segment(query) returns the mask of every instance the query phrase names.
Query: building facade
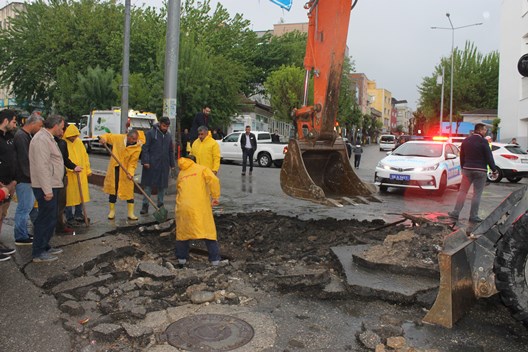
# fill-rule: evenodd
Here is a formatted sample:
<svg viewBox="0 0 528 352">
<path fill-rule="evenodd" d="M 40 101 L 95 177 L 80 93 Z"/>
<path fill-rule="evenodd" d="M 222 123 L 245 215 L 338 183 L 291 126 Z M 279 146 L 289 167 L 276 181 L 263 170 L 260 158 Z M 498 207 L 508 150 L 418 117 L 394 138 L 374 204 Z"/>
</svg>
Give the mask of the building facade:
<svg viewBox="0 0 528 352">
<path fill-rule="evenodd" d="M 351 73 L 349 76 L 351 80 L 355 85 L 356 90 L 357 94 L 357 101 L 362 114 L 370 113 L 369 110 L 368 80 L 367 76 L 363 73 Z"/>
<path fill-rule="evenodd" d="M 368 81 L 368 94 L 373 97 L 371 104 L 372 107 L 381 112 L 381 116 L 380 119 L 383 123 L 382 132 L 390 132 L 390 125 L 392 110 L 392 96 L 391 92 L 386 89 L 382 88 L 377 88 L 375 81 Z"/>
<path fill-rule="evenodd" d="M 528 148 L 528 77 L 522 77 L 517 70 L 518 61 L 521 56 L 528 53 L 528 0 L 503 0 L 501 5 L 500 38 L 499 92 L 498 109 L 498 116 L 501 120 L 500 126 L 501 130 L 500 140 L 504 142 L 508 142 L 515 137 L 523 149 Z"/>
</svg>

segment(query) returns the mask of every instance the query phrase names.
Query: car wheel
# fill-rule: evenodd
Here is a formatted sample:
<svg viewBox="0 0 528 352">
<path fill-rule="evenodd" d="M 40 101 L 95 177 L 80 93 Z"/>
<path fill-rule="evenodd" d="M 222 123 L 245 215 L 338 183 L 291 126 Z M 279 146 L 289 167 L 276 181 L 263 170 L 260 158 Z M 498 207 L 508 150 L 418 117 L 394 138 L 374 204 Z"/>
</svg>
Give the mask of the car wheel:
<svg viewBox="0 0 528 352">
<path fill-rule="evenodd" d="M 276 167 L 281 168 L 283 163 L 283 160 L 276 160 L 274 161 L 273 162 L 273 163 Z"/>
<path fill-rule="evenodd" d="M 379 191 L 382 193 L 387 193 L 388 191 L 388 187 L 383 185 L 380 185 L 379 187 Z"/>
<path fill-rule="evenodd" d="M 518 183 L 521 179 L 522 181 L 522 177 L 507 177 L 507 180 L 512 183 Z"/>
<path fill-rule="evenodd" d="M 272 159 L 270 154 L 266 152 L 263 152 L 258 155 L 258 162 L 259 166 L 263 167 L 267 167 L 271 166 L 272 162 Z"/>
<path fill-rule="evenodd" d="M 498 167 L 497 168 L 497 173 L 496 177 L 490 172 L 488 172 L 487 177 L 490 182 L 498 183 L 499 182 L 502 180 L 503 176 L 502 170 Z"/>
<path fill-rule="evenodd" d="M 444 171 L 444 173 L 442 173 L 439 184 L 439 188 L 438 189 L 435 193 L 436 196 L 442 196 L 445 192 L 447 185 L 447 175 Z"/>
<path fill-rule="evenodd" d="M 528 243 L 526 234 L 528 233 L 528 213 L 525 213 L 504 235 L 498 244 L 494 265 L 494 270 L 496 277 L 496 286 L 500 293 L 501 298 L 504 304 L 510 309 L 514 318 L 523 322 L 528 328 Z"/>
</svg>

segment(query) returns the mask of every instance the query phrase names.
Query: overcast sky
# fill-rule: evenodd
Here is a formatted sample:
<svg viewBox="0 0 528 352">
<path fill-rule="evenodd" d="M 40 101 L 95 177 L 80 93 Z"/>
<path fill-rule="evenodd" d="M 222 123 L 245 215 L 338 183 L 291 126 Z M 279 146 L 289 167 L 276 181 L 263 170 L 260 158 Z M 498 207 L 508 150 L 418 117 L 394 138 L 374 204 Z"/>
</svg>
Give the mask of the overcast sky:
<svg viewBox="0 0 528 352">
<path fill-rule="evenodd" d="M 479 51 L 486 54 L 499 48 L 499 13 L 501 0 L 359 0 L 351 15 L 348 39 L 349 52 L 356 64 L 356 72 L 365 73 L 370 80 L 376 80 L 378 87 L 388 89 L 397 100 L 408 100 L 410 108 L 415 108 L 419 97 L 417 88 L 423 77 L 430 75 L 442 56 L 449 57 L 451 49 L 451 30 L 432 30 L 430 26 L 451 27 L 445 13 L 449 12 L 455 28 L 480 22 L 484 25 L 456 30 L 454 45 L 462 48 L 467 40 L 474 42 Z M 274 24 L 282 22 L 287 23 L 307 22 L 306 11 L 303 7 L 305 0 L 293 0 L 293 5 L 290 11 L 283 10 L 268 0 L 211 0 L 213 10 L 219 2 L 232 14 L 240 13 L 252 23 L 251 28 L 255 30 L 265 30 L 272 29 Z M 156 4 L 161 0 L 147 0 L 147 4 Z"/>
</svg>

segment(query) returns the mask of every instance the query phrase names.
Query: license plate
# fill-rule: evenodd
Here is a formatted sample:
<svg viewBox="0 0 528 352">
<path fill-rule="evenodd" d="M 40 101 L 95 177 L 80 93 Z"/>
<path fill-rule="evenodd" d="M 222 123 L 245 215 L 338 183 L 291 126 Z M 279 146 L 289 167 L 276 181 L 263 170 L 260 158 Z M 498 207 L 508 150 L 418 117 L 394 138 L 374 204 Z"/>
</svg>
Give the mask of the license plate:
<svg viewBox="0 0 528 352">
<path fill-rule="evenodd" d="M 390 174 L 390 178 L 391 180 L 404 181 L 409 181 L 410 179 L 410 175 L 391 174 Z"/>
<path fill-rule="evenodd" d="M 521 159 L 521 163 L 528 163 L 528 159 Z"/>
</svg>

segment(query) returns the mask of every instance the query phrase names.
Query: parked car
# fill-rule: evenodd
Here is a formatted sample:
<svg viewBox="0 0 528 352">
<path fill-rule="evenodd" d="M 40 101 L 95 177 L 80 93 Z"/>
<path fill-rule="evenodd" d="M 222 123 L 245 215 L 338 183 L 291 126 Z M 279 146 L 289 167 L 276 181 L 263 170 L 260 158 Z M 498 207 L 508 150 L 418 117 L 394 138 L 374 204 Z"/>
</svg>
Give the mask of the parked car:
<svg viewBox="0 0 528 352">
<path fill-rule="evenodd" d="M 424 140 L 424 137 L 420 135 L 400 135 L 396 140 L 395 148 L 396 148 L 405 143 L 412 140 Z"/>
<path fill-rule="evenodd" d="M 410 141 L 400 146 L 386 157 L 381 160 L 376 167 L 374 178 L 376 184 L 379 188 L 380 192 L 386 192 L 389 187 L 404 188 L 410 188 L 435 191 L 437 195 L 442 195 L 447 187 L 459 187 L 461 182 L 462 176 L 458 148 L 451 143 L 432 141 Z"/>
<path fill-rule="evenodd" d="M 490 172 L 487 179 L 491 182 L 500 182 L 505 177 L 509 182 L 516 183 L 520 181 L 523 177 L 528 177 L 528 153 L 523 150 L 517 144 L 508 144 L 492 142 L 492 153 L 499 173 L 495 176 Z"/>
<path fill-rule="evenodd" d="M 281 167 L 284 159 L 285 149 L 287 147 L 287 143 L 276 143 L 272 141 L 270 132 L 260 131 L 251 131 L 257 137 L 257 149 L 254 154 L 254 160 L 256 160 L 259 166 L 268 167 L 273 164 L 278 167 Z M 231 162 L 235 161 L 240 162 L 242 161 L 242 150 L 240 144 L 240 138 L 244 132 L 233 132 L 222 139 L 217 141 L 220 147 L 221 156 L 221 160 Z"/>
<path fill-rule="evenodd" d="M 387 150 L 391 150 L 395 149 L 396 143 L 396 136 L 394 135 L 381 135 L 379 141 L 379 150 L 382 151 Z"/>
</svg>

